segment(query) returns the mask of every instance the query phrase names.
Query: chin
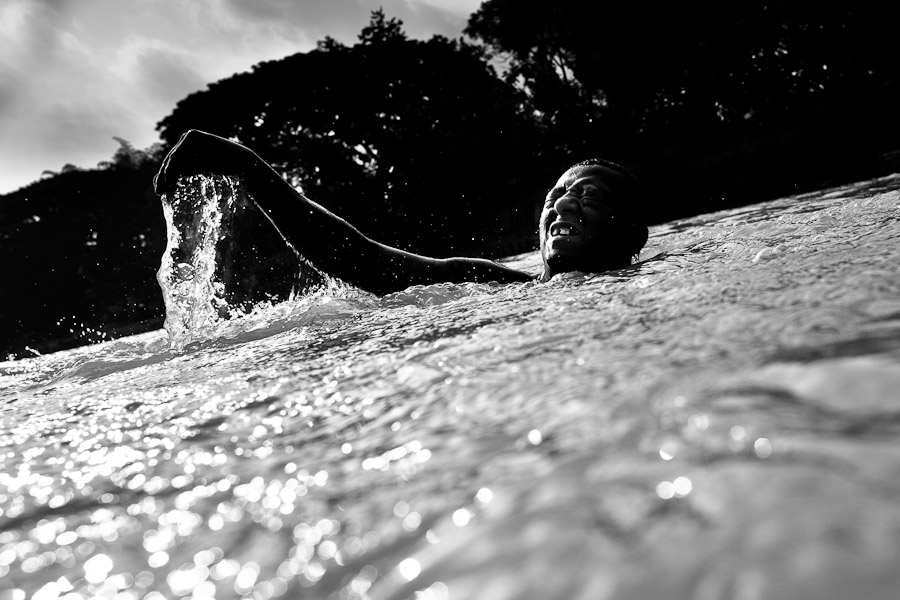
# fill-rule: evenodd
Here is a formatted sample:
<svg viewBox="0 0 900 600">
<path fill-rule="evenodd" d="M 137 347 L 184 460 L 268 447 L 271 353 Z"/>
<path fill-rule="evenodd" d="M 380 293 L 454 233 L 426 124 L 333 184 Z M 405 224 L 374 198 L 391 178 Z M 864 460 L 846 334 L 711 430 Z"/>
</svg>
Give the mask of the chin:
<svg viewBox="0 0 900 600">
<path fill-rule="evenodd" d="M 545 259 L 545 274 L 549 277 L 559 273 L 575 271 L 581 271 L 585 270 L 575 256 L 561 252 L 550 252 Z"/>
<path fill-rule="evenodd" d="M 585 247 L 582 241 L 576 238 L 571 239 L 565 238 L 560 239 L 558 238 L 550 241 L 545 250 L 545 255 L 548 260 L 576 261 L 581 257 L 589 255 L 589 248 Z"/>
<path fill-rule="evenodd" d="M 551 250 L 546 256 L 544 261 L 545 277 L 547 279 L 559 273 L 577 271 L 587 273 L 600 273 L 623 268 L 628 266 L 632 263 L 630 257 L 617 260 L 611 258 L 600 262 L 587 262 L 580 258 L 578 254 L 555 251 Z"/>
</svg>

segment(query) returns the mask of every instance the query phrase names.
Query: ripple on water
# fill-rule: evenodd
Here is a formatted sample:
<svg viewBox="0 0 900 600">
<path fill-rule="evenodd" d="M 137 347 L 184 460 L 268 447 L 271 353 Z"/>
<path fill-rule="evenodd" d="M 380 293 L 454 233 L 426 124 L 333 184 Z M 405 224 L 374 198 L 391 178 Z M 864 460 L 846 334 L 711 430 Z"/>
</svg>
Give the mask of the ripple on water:
<svg viewBox="0 0 900 600">
<path fill-rule="evenodd" d="M 507 598 L 627 598 L 682 597 L 893 598 L 900 585 L 896 573 L 900 527 L 897 383 L 896 300 L 900 295 L 896 178 L 684 220 L 654 228 L 642 263 L 620 272 L 591 276 L 567 274 L 545 284 L 424 286 L 380 299 L 336 287 L 218 323 L 210 336 L 173 351 L 156 334 L 0 365 L 0 596 L 92 598 Z M 540 259 L 530 253 L 512 264 L 536 273 Z"/>
</svg>

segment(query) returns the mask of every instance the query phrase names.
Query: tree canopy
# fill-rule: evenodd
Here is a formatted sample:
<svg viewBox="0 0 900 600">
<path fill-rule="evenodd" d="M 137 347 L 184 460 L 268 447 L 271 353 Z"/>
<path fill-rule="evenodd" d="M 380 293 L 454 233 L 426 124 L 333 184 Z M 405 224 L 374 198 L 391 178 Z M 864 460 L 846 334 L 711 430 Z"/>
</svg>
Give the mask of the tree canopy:
<svg viewBox="0 0 900 600">
<path fill-rule="evenodd" d="M 459 248 L 452 235 L 434 236 L 435 228 L 471 232 L 467 237 L 496 236 L 498 212 L 535 201 L 528 193 L 536 159 L 537 129 L 522 109 L 524 96 L 498 78 L 477 46 L 436 36 L 426 41 L 407 39 L 400 22 L 377 11 L 354 45 L 346 46 L 327 38 L 315 50 L 256 65 L 252 70 L 215 83 L 179 102 L 174 111 L 157 126 L 164 141 L 172 145 L 185 130 L 196 128 L 236 140 L 253 149 L 304 192 L 381 241 L 424 252 L 447 256 Z"/>
<path fill-rule="evenodd" d="M 707 0 L 684 3 L 649 0 L 638 2 L 584 2 L 569 0 L 541 3 L 512 0 L 486 0 L 471 18 L 465 33 L 485 44 L 494 57 L 507 60 L 506 79 L 525 88 L 545 127 L 568 147 L 589 146 L 601 139 L 613 147 L 637 138 L 655 140 L 718 128 L 765 127 L 800 116 L 825 97 L 866 95 L 886 80 L 897 80 L 900 66 L 891 47 L 899 29 L 896 19 L 885 18 L 884 9 L 873 2 L 790 0 L 783 2 L 720 3 Z"/>
<path fill-rule="evenodd" d="M 542 3 L 513 0 L 486 0 L 471 17 L 464 33 L 484 47 L 492 61 L 504 65 L 503 78 L 525 92 L 540 130 L 542 155 L 560 168 L 573 156 L 605 155 L 629 164 L 648 185 L 646 213 L 653 223 L 883 172 L 900 135 L 900 122 L 893 99 L 900 90 L 900 62 L 892 48 L 900 23 L 886 14 L 884 6 L 869 0 L 720 3 L 707 0 L 686 3 L 646 0 L 639 2 L 585 2 L 566 0 Z"/>
</svg>

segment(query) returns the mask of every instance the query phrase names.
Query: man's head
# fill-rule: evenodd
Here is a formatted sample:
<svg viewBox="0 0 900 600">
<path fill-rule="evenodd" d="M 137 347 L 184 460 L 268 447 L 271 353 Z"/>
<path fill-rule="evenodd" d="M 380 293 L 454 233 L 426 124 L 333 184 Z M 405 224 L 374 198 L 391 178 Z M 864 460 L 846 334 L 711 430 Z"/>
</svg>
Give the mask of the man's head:
<svg viewBox="0 0 900 600">
<path fill-rule="evenodd" d="M 539 230 L 545 280 L 560 272 L 572 271 L 601 272 L 630 265 L 632 256 L 640 251 L 647 239 L 647 229 L 636 216 L 637 203 L 641 200 L 640 186 L 632 174 L 617 164 L 601 159 L 592 159 L 578 163 L 567 170 L 547 195 L 540 218 Z"/>
</svg>

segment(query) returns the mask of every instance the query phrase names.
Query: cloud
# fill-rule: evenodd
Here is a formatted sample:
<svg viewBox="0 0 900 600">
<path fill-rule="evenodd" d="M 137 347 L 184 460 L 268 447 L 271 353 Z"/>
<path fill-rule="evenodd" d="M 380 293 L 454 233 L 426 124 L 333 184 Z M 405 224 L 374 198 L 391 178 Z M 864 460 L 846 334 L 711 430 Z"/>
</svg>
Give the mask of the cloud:
<svg viewBox="0 0 900 600">
<path fill-rule="evenodd" d="M 72 102 L 65 98 L 49 99 L 40 105 L 22 105 L 14 118 L 4 118 L 0 120 L 5 138 L 0 144 L 0 158 L 4 171 L 0 175 L 6 177 L 12 173 L 23 178 L 18 185 L 11 185 L 10 190 L 38 178 L 44 169 L 58 171 L 66 162 L 89 168 L 110 157 L 118 146 L 111 137 L 128 128 L 131 118 L 126 108 L 115 102 L 103 102 L 93 98 L 86 102 Z"/>
<path fill-rule="evenodd" d="M 0 112 L 11 111 L 22 98 L 24 89 L 30 86 L 32 77 L 52 61 L 57 52 L 58 42 L 62 32 L 62 15 L 56 10 L 53 2 L 20 0 L 12 0 L 0 6 Z"/>
<path fill-rule="evenodd" d="M 467 19 L 469 15 L 476 11 L 481 5 L 484 0 L 417 0 L 420 2 L 431 5 L 443 11 L 465 17 Z"/>
<path fill-rule="evenodd" d="M 458 36 L 468 17 L 480 4 L 482 0 L 306 0 L 299 2 L 292 0 L 256 0 L 251 3 L 244 0 L 222 0 L 222 9 L 240 17 L 245 23 L 265 24 L 283 33 L 292 30 L 302 30 L 307 37 L 318 41 L 327 35 L 346 43 L 353 42 L 361 30 L 368 22 L 373 11 L 383 9 L 387 17 L 402 19 L 406 32 L 413 38 L 428 38 L 437 33 L 450 37 Z"/>
<path fill-rule="evenodd" d="M 136 60 L 137 82 L 143 94 L 155 100 L 164 100 L 170 103 L 172 95 L 184 95 L 201 88 L 206 84 L 205 78 L 191 66 L 189 59 L 177 52 L 170 51 L 164 48 L 155 48 L 151 47 L 142 52 Z"/>
<path fill-rule="evenodd" d="M 66 162 L 89 168 L 110 157 L 117 147 L 111 136 L 123 137 L 142 149 L 158 140 L 154 125 L 172 111 L 177 101 L 215 81 L 249 69 L 255 64 L 314 48 L 316 42 L 327 36 L 352 44 L 374 10 L 382 6 L 387 16 L 401 19 L 409 36 L 424 39 L 436 34 L 458 37 L 469 14 L 481 3 L 475 0 L 80 0 L 0 0 L 0 195 L 37 179 L 43 169 L 57 170 Z"/>
<path fill-rule="evenodd" d="M 119 93 L 124 98 L 130 98 L 130 104 L 140 104 L 147 108 L 161 103 L 172 104 L 174 100 L 203 87 L 208 81 L 206 76 L 200 72 L 197 56 L 188 50 L 175 47 L 168 43 L 157 39 L 142 37 L 133 37 L 119 49 L 114 60 L 108 67 L 109 74 L 108 85 L 115 85 L 119 87 Z"/>
</svg>

